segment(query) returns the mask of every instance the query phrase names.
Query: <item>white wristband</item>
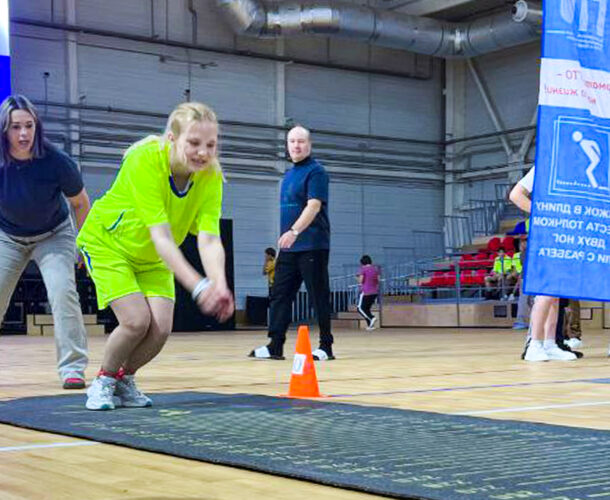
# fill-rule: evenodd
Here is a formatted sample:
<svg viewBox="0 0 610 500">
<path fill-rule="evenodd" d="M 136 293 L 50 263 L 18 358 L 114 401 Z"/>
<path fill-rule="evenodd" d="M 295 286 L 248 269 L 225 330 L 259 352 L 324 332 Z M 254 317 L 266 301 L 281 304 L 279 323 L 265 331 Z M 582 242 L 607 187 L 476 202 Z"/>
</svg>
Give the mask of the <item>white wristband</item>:
<svg viewBox="0 0 610 500">
<path fill-rule="evenodd" d="M 206 278 L 202 278 L 197 284 L 193 290 L 191 295 L 193 300 L 193 301 L 197 301 L 198 298 L 201 293 L 211 286 L 213 282 L 210 279 Z"/>
</svg>

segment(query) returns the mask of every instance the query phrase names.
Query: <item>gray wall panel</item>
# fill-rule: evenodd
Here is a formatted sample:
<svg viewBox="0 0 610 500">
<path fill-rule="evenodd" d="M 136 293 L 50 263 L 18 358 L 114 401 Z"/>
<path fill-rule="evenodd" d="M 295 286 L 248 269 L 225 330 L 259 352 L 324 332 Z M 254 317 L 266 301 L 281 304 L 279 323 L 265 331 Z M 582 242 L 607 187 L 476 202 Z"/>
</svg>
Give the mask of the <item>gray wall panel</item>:
<svg viewBox="0 0 610 500">
<path fill-rule="evenodd" d="M 288 65 L 286 71 L 286 115 L 310 127 L 355 133 L 381 135 L 429 140 L 440 140 L 441 130 L 441 112 L 440 85 L 438 80 L 421 81 L 388 76 L 356 74 L 296 65 Z"/>
<path fill-rule="evenodd" d="M 348 133 L 357 133 L 366 134 L 369 130 L 368 82 L 367 75 L 357 73 L 329 70 L 299 65 L 287 65 L 286 70 L 286 115 L 294 120 L 312 128 L 336 130 Z"/>
<path fill-rule="evenodd" d="M 183 91 L 186 86 L 186 71 L 185 66 L 171 63 L 162 63 L 158 56 L 95 47 L 79 46 L 78 56 L 79 76 L 79 91 L 86 96 L 85 104 L 100 105 L 146 111 L 168 112 L 177 104 L 183 100 Z M 108 71 L 114 67 L 121 67 L 120 72 Z"/>
<path fill-rule="evenodd" d="M 47 80 L 48 100 L 63 102 L 66 98 L 66 79 L 65 75 L 66 53 L 65 43 L 61 41 L 42 40 L 17 36 L 11 36 L 11 51 L 12 59 L 11 72 L 13 92 L 22 93 L 35 100 L 43 100 L 45 96 L 45 87 L 43 73 L 48 71 L 49 75 Z M 19 29 L 20 33 L 28 30 Z"/>
<path fill-rule="evenodd" d="M 370 47 L 368 44 L 354 42 L 354 41 L 338 38 L 334 39 L 330 38 L 328 55 L 329 61 L 337 63 L 356 66 L 368 66 Z"/>
<path fill-rule="evenodd" d="M 507 128 L 513 128 L 528 125 L 537 104 L 538 94 L 540 46 L 538 42 L 490 54 L 477 58 L 477 62 L 481 76 L 497 109 L 502 121 Z M 475 135 L 485 133 L 493 130 L 493 125 L 489 118 L 478 90 L 469 73 L 468 75 L 466 106 L 467 113 L 466 128 L 466 135 Z"/>
<path fill-rule="evenodd" d="M 189 87 L 189 75 L 187 62 L 169 57 L 163 63 L 158 56 L 97 47 L 79 46 L 79 84 L 81 92 L 86 95 L 86 103 L 147 111 L 169 112 L 175 105 L 184 100 L 184 90 Z M 190 76 L 191 99 L 201 100 L 212 106 L 222 119 L 267 123 L 273 123 L 273 103 L 275 98 L 273 63 L 256 61 L 244 58 L 236 58 L 215 54 L 209 57 L 199 54 L 195 61 L 203 63 L 214 62 L 217 66 L 204 68 L 192 62 Z M 121 69 L 120 75 L 107 69 L 118 65 Z"/>
<path fill-rule="evenodd" d="M 371 83 L 371 102 L 372 134 L 427 140 L 441 140 L 441 118 L 442 106 L 440 82 L 438 80 L 424 81 L 411 80 L 407 86 L 405 80 L 399 78 L 374 75 L 370 77 Z"/>
<path fill-rule="evenodd" d="M 118 168 L 115 169 L 111 168 L 84 168 L 82 171 L 83 179 L 86 189 L 92 203 L 99 198 L 110 188 L 118 174 Z"/>
<path fill-rule="evenodd" d="M 11 18 L 16 17 L 21 17 L 46 21 L 51 21 L 52 17 L 56 20 L 63 20 L 63 2 L 48 0 L 33 0 L 29 1 L 19 0 L 9 0 L 9 15 Z M 54 13 L 52 13 L 52 3 L 54 3 Z"/>
<path fill-rule="evenodd" d="M 76 3 L 76 23 L 86 26 L 94 26 L 99 29 L 123 32 L 144 35 L 151 35 L 151 13 L 149 0 L 105 0 L 101 2 L 98 0 L 78 0 Z"/>
<path fill-rule="evenodd" d="M 302 37 L 297 37 L 284 39 L 285 52 L 287 56 L 314 61 L 320 61 L 327 62 L 329 53 L 329 44 L 327 39 L 316 37 Z"/>
</svg>

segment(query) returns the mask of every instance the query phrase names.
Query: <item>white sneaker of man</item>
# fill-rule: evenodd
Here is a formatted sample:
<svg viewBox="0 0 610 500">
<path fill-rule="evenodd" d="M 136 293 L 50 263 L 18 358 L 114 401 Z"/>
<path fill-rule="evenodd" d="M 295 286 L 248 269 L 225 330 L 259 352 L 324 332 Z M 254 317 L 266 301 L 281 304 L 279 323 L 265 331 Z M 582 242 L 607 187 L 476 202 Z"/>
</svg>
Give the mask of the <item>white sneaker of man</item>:
<svg viewBox="0 0 610 500">
<path fill-rule="evenodd" d="M 564 344 L 572 349 L 576 349 L 582 347 L 583 343 L 581 339 L 575 337 L 565 340 L 564 339 Z"/>
<path fill-rule="evenodd" d="M 114 402 L 117 407 L 119 406 L 129 408 L 139 408 L 152 406 L 152 400 L 140 391 L 138 389 L 135 383 L 134 375 L 124 375 L 119 379 L 117 381 L 114 393 L 115 398 Z"/>
<path fill-rule="evenodd" d="M 544 348 L 545 351 L 550 360 L 563 360 L 567 361 L 576 360 L 577 356 L 573 352 L 565 351 L 561 349 L 554 343 L 551 345 L 545 345 Z"/>
<path fill-rule="evenodd" d="M 377 318 L 378 317 L 374 316 L 371 321 L 370 324 L 365 329 L 370 331 L 375 329 L 376 327 Z"/>
<path fill-rule="evenodd" d="M 102 375 L 94 379 L 87 391 L 87 395 L 86 408 L 90 410 L 114 410 L 115 406 L 113 398 L 117 382 L 115 378 Z"/>
<path fill-rule="evenodd" d="M 550 360 L 550 359 L 546 351 L 542 345 L 540 341 L 531 341 L 525 353 L 524 360 L 534 362 L 542 361 L 546 361 Z"/>
</svg>

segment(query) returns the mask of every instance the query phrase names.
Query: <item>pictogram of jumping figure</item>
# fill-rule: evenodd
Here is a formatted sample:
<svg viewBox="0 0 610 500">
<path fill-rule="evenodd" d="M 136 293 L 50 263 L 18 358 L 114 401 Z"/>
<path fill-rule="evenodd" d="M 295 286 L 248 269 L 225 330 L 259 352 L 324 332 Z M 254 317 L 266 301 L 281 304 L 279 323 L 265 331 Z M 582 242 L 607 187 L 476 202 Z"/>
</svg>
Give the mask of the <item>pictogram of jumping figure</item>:
<svg viewBox="0 0 610 500">
<path fill-rule="evenodd" d="M 596 168 L 599 164 L 601 159 L 601 150 L 597 142 L 593 140 L 584 139 L 582 132 L 576 130 L 572 135 L 572 139 L 579 145 L 588 158 L 590 162 L 586 170 L 587 177 L 592 187 L 599 188 L 599 185 L 593 173 Z"/>
</svg>

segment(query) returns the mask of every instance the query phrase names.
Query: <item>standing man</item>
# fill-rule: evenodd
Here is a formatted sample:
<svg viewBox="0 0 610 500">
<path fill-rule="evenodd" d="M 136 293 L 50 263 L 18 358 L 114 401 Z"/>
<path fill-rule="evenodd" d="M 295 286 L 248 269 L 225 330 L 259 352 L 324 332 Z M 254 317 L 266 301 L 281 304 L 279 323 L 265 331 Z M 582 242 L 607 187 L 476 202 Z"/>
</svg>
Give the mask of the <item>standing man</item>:
<svg viewBox="0 0 610 500">
<path fill-rule="evenodd" d="M 311 157 L 312 144 L 309 131 L 300 125 L 289 130 L 287 138 L 287 148 L 294 167 L 286 172 L 281 187 L 280 215 L 281 235 L 278 241 L 279 255 L 276 261 L 275 279 L 270 298 L 270 324 L 268 336 L 271 343 L 251 351 L 250 357 L 265 359 L 284 359 L 283 348 L 291 318 L 292 303 L 303 281 L 315 308 L 320 328 L 320 347 L 312 352 L 314 360 L 335 360 L 332 349 L 333 339 L 331 332 L 330 309 L 330 294 L 328 268 L 330 241 L 330 227 L 328 215 L 328 175 L 320 163 Z"/>
</svg>

